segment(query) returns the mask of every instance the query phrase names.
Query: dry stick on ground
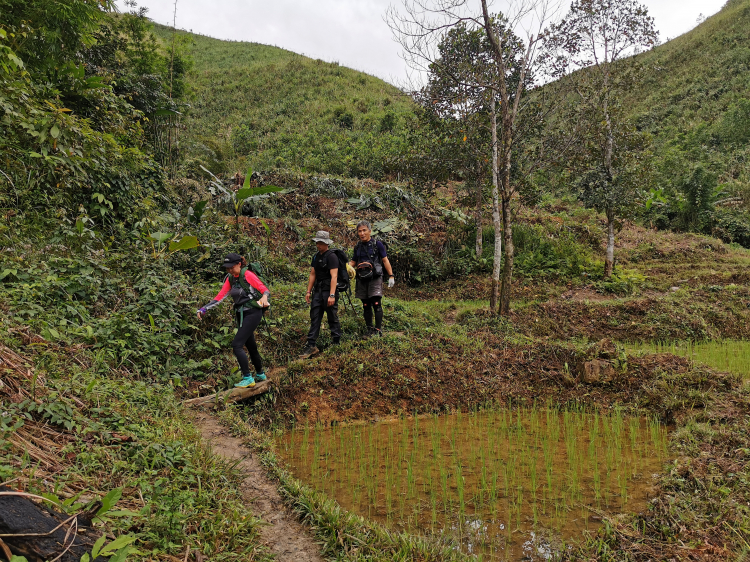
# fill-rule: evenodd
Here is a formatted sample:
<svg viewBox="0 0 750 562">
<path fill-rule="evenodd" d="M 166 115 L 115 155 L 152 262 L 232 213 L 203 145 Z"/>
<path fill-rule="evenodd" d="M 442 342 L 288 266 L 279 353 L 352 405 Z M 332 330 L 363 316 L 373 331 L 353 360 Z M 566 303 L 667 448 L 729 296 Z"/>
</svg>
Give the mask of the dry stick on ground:
<svg viewBox="0 0 750 562">
<path fill-rule="evenodd" d="M 13 555 L 12 554 L 8 546 L 0 539 L 0 547 L 5 555 L 8 561 L 12 560 Z"/>
</svg>

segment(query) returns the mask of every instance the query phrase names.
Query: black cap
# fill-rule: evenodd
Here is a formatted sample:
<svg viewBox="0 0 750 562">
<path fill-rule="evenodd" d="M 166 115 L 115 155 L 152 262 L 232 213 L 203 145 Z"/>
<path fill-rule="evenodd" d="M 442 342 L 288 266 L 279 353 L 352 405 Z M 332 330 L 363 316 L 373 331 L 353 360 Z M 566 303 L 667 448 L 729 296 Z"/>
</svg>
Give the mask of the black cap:
<svg viewBox="0 0 750 562">
<path fill-rule="evenodd" d="M 222 266 L 225 268 L 230 268 L 239 263 L 241 264 L 242 258 L 239 254 L 235 253 L 229 253 L 224 259 Z"/>
</svg>

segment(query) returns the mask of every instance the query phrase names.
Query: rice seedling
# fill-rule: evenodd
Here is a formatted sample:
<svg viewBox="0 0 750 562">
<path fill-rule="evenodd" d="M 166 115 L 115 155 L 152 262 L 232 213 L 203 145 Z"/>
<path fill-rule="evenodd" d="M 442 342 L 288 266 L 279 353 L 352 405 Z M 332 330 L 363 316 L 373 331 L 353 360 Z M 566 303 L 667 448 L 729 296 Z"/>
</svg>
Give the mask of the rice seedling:
<svg viewBox="0 0 750 562">
<path fill-rule="evenodd" d="M 343 507 L 400 530 L 451 535 L 485 560 L 518 556 L 528 540 L 541 541 L 552 533 L 565 540 L 573 539 L 590 525 L 590 509 L 615 511 L 643 509 L 649 482 L 633 476 L 659 472 L 666 453 L 667 433 L 658 421 L 626 417 L 618 410 L 606 415 L 578 410 L 562 411 L 535 405 L 529 408 L 478 410 L 452 415 L 405 419 L 366 426 L 297 428 L 279 438 L 279 452 L 297 477 L 338 500 Z"/>
<path fill-rule="evenodd" d="M 693 342 L 654 342 L 633 344 L 629 346 L 630 350 L 651 353 L 669 353 L 688 358 L 695 362 L 704 364 L 710 367 L 723 371 L 733 372 L 742 375 L 745 380 L 750 380 L 750 341 L 732 340 L 723 340 L 721 341 Z"/>
</svg>

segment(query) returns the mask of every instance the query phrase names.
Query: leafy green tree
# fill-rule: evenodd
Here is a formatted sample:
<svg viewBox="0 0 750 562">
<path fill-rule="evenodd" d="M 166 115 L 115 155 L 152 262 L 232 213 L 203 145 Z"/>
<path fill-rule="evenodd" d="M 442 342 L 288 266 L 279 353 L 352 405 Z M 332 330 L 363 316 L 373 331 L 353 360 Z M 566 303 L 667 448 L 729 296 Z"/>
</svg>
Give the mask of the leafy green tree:
<svg viewBox="0 0 750 562">
<path fill-rule="evenodd" d="M 490 146 L 490 124 L 488 107 L 492 92 L 489 86 L 492 79 L 492 59 L 481 29 L 468 27 L 465 23 L 461 22 L 447 32 L 438 45 L 439 58 L 430 64 L 428 83 L 415 98 L 423 107 L 428 118 L 427 122 L 438 134 L 440 142 L 436 145 L 444 178 L 460 178 L 473 188 L 475 201 L 474 219 L 476 230 L 475 251 L 478 259 L 482 254 L 482 211 L 484 182 L 490 174 L 489 160 Z"/>
<path fill-rule="evenodd" d="M 1 198 L 21 210 L 37 207 L 58 209 L 63 214 L 93 215 L 98 221 L 120 229 L 116 217 L 127 223 L 139 220 L 142 198 L 158 194 L 163 188 L 161 171 L 143 150 L 142 114 L 104 83 L 100 76 L 86 76 L 81 53 L 92 46 L 96 29 L 110 6 L 107 2 L 91 2 L 87 0 L 52 2 L 31 0 L 24 3 L 7 2 L 1 5 L 3 10 L 15 9 L 9 20 L 14 24 L 0 31 L 0 97 L 3 101 L 3 114 L 0 120 L 0 147 L 2 154 Z"/>
<path fill-rule="evenodd" d="M 95 35 L 104 16 L 114 8 L 114 2 L 110 0 L 0 0 L 0 20 L 2 26 L 9 34 L 9 46 L 23 60 L 27 70 L 33 77 L 42 77 L 57 83 L 63 76 L 72 72 L 72 67 L 80 63 L 79 52 L 95 44 Z"/>
<path fill-rule="evenodd" d="M 491 91 L 487 105 L 490 118 L 490 144 L 493 193 L 493 224 L 495 231 L 495 254 L 493 274 L 493 288 L 490 307 L 505 316 L 509 315 L 514 262 L 513 227 L 513 207 L 520 183 L 514 180 L 515 152 L 524 136 L 538 127 L 530 126 L 525 118 L 538 119 L 540 102 L 545 100 L 544 96 L 529 97 L 541 61 L 543 29 L 550 14 L 545 8 L 547 3 L 524 0 L 511 4 L 507 13 L 495 16 L 490 15 L 487 0 L 481 0 L 481 14 L 473 14 L 464 0 L 449 0 L 445 2 L 430 2 L 423 0 L 403 0 L 404 13 L 398 13 L 393 7 L 385 16 L 396 39 L 402 46 L 404 57 L 413 69 L 420 71 L 430 71 L 429 65 L 439 60 L 437 46 L 451 29 L 463 25 L 482 29 L 484 33 L 485 52 L 489 54 L 491 63 L 488 77 L 476 76 L 475 80 Z M 521 40 L 515 29 L 539 29 Z M 502 280 L 499 272 L 502 262 Z"/>
<path fill-rule="evenodd" d="M 581 181 L 584 201 L 604 212 L 607 220 L 607 236 L 604 277 L 608 278 L 612 275 L 614 263 L 615 225 L 617 217 L 626 210 L 633 198 L 634 182 L 620 176 L 627 167 L 628 156 L 620 157 L 619 152 L 628 150 L 625 144 L 616 141 L 627 137 L 628 124 L 620 107 L 620 97 L 624 87 L 637 87 L 639 77 L 632 60 L 626 58 L 640 48 L 649 48 L 656 44 L 658 34 L 646 7 L 633 0 L 574 0 L 567 16 L 559 23 L 551 27 L 546 40 L 548 49 L 558 54 L 550 59 L 554 75 L 563 76 L 574 70 L 582 70 L 567 78 L 574 82 L 580 108 L 578 118 L 586 121 L 590 128 L 590 142 L 587 146 L 588 168 Z"/>
</svg>

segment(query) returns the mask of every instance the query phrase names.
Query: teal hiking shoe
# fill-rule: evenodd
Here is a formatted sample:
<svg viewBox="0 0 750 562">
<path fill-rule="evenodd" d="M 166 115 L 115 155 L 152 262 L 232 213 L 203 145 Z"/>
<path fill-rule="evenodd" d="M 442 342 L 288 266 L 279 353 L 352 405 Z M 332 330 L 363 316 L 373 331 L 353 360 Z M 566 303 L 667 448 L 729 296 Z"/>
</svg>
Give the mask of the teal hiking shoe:
<svg viewBox="0 0 750 562">
<path fill-rule="evenodd" d="M 248 374 L 240 381 L 236 384 L 234 386 L 238 388 L 246 388 L 255 386 L 255 380 L 253 376 L 254 375 Z"/>
<path fill-rule="evenodd" d="M 254 377 L 255 382 L 257 382 L 257 383 L 265 381 L 267 378 L 267 377 L 265 373 L 256 373 Z"/>
</svg>

